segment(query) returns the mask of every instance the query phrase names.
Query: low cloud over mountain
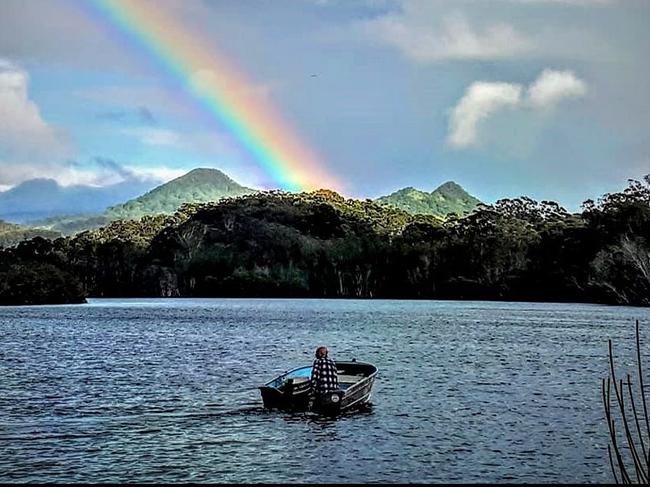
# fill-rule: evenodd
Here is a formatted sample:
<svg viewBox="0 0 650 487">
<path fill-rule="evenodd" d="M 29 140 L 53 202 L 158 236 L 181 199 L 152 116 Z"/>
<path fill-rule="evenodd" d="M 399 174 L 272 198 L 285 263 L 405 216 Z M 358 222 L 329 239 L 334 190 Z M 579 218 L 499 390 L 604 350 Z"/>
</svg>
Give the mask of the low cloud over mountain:
<svg viewBox="0 0 650 487">
<path fill-rule="evenodd" d="M 120 203 L 137 196 L 155 187 L 157 183 L 152 180 L 129 180 L 124 182 L 103 187 L 96 187 L 80 185 L 62 186 L 52 179 L 32 179 L 4 192 L 0 192 L 0 219 L 12 222 L 21 223 L 37 220 L 57 215 L 66 215 L 100 213 L 110 206 Z"/>
</svg>

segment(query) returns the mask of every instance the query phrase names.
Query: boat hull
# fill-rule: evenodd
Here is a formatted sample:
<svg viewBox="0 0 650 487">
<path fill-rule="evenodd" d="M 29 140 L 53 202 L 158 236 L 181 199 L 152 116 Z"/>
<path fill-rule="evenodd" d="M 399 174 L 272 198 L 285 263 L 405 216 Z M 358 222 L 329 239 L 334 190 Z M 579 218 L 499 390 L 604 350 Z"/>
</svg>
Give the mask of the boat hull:
<svg viewBox="0 0 650 487">
<path fill-rule="evenodd" d="M 377 370 L 374 365 L 352 361 L 353 362 L 337 362 L 337 370 L 341 380 L 339 389 L 323 394 L 314 396 L 310 394 L 310 386 L 307 374 L 312 367 L 305 367 L 293 370 L 277 377 L 263 386 L 259 387 L 265 408 L 298 411 L 305 411 L 309 410 L 326 415 L 336 415 L 359 408 L 369 401 Z"/>
<path fill-rule="evenodd" d="M 310 397 L 308 391 L 301 392 L 292 394 L 288 394 L 275 388 L 266 386 L 259 387 L 263 399 L 264 407 L 268 409 L 308 409 Z"/>
</svg>

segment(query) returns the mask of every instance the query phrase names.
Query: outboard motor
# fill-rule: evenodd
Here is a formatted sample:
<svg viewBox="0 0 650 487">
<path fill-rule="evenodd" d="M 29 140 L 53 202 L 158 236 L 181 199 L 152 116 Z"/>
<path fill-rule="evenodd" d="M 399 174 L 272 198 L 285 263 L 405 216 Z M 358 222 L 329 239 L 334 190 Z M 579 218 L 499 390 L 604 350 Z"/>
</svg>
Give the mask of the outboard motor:
<svg viewBox="0 0 650 487">
<path fill-rule="evenodd" d="M 333 391 L 319 395 L 314 402 L 312 409 L 316 412 L 327 415 L 335 415 L 340 412 L 341 404 L 344 393 L 342 390 L 335 390 Z"/>
</svg>

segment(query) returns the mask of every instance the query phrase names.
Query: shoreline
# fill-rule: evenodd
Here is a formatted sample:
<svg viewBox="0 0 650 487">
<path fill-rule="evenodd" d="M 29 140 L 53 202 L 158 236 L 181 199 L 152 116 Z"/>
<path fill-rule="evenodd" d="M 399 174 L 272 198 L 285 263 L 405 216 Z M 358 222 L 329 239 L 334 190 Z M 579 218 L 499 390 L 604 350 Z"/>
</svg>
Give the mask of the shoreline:
<svg viewBox="0 0 650 487">
<path fill-rule="evenodd" d="M 364 297 L 314 297 L 268 296 L 88 296 L 84 302 L 39 303 L 31 304 L 0 304 L 0 308 L 37 307 L 60 306 L 80 306 L 93 304 L 87 300 L 121 300 L 125 301 L 134 300 L 160 301 L 169 300 L 173 301 L 194 300 L 239 300 L 244 301 L 248 300 L 271 301 L 362 301 L 367 302 L 371 301 L 384 302 L 394 301 L 468 303 L 474 302 L 479 303 L 509 303 L 534 305 L 539 304 L 605 306 L 615 308 L 649 309 L 650 306 L 589 301 L 566 301 L 514 299 L 481 299 L 445 298 L 419 298 L 407 297 L 403 298 L 395 297 L 368 298 Z"/>
</svg>

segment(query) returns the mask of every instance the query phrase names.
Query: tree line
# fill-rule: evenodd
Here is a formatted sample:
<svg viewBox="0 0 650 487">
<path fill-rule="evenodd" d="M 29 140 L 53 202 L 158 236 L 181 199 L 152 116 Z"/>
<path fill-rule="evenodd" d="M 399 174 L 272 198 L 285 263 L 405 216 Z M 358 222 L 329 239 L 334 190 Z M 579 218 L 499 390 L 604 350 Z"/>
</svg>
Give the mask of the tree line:
<svg viewBox="0 0 650 487">
<path fill-rule="evenodd" d="M 49 240 L 38 237 L 0 251 L 0 304 L 29 304 L 84 301 L 85 297 L 132 297 L 189 296 L 468 299 L 586 302 L 650 306 L 650 175 L 640 180 L 631 180 L 626 189 L 583 204 L 581 212 L 572 214 L 553 201 L 538 202 L 526 197 L 501 200 L 491 205 L 482 204 L 468 216 L 440 218 L 410 214 L 369 201 L 346 199 L 328 190 L 296 194 L 274 191 L 227 199 L 220 202 L 184 205 L 173 215 L 146 216 L 139 220 L 123 220 L 71 237 Z"/>
</svg>

